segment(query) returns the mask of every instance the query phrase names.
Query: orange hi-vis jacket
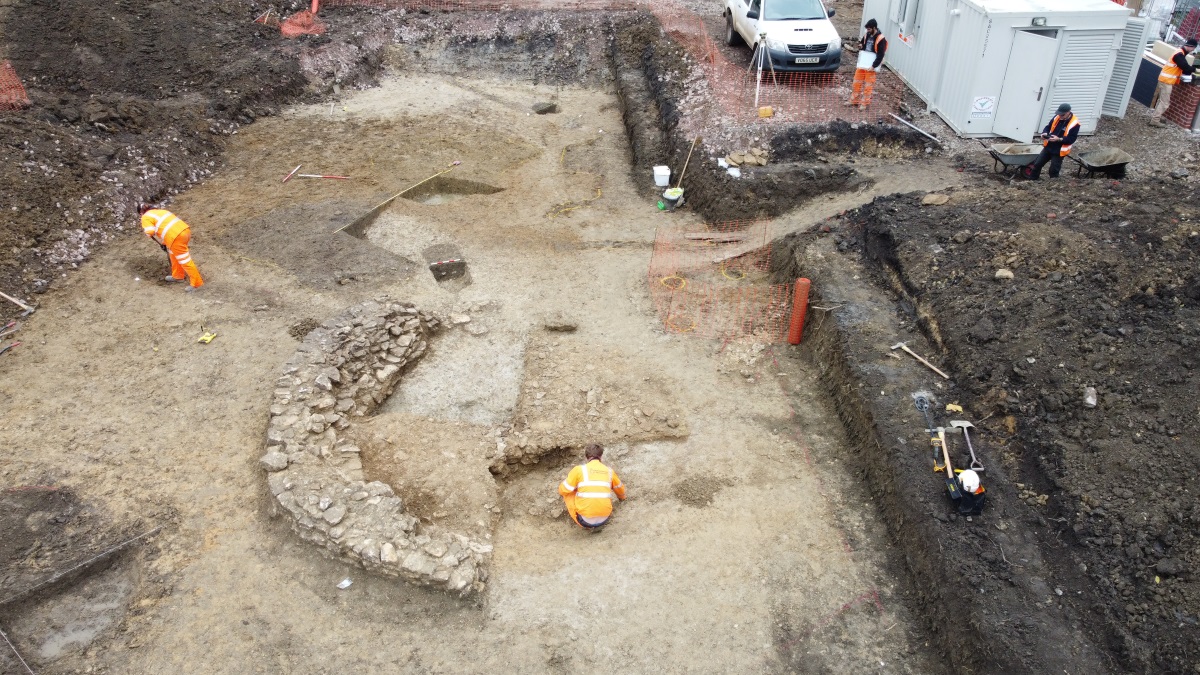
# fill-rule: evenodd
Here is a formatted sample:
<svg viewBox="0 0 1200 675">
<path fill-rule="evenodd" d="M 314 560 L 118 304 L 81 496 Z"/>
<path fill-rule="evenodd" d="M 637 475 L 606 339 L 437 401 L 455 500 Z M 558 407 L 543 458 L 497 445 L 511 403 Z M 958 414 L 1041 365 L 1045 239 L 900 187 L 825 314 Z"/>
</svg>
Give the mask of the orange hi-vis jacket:
<svg viewBox="0 0 1200 675">
<path fill-rule="evenodd" d="M 151 209 L 142 215 L 141 222 L 145 234 L 157 242 L 170 248 L 175 238 L 184 232 L 189 231 L 187 224 L 169 211 L 162 209 Z"/>
<path fill-rule="evenodd" d="M 1073 142 L 1069 143 L 1065 142 L 1069 137 L 1069 133 L 1081 126 L 1078 118 L 1072 113 L 1067 113 L 1068 117 L 1062 117 L 1056 114 L 1047 127 L 1049 133 L 1064 139 L 1059 151 L 1059 156 L 1064 157 L 1068 156 L 1073 146 Z M 1047 139 L 1043 141 L 1043 147 L 1048 146 L 1051 142 Z"/>
<path fill-rule="evenodd" d="M 607 518 L 612 512 L 612 499 L 614 495 L 621 500 L 625 499 L 626 491 L 617 474 L 598 460 L 593 459 L 582 465 L 573 467 L 566 478 L 559 486 L 558 491 L 567 501 L 574 497 L 575 512 L 579 515 L 591 519 Z"/>
<path fill-rule="evenodd" d="M 1157 81 L 1170 85 L 1176 85 L 1180 80 L 1184 70 L 1175 63 L 1175 57 L 1183 55 L 1186 60 L 1186 53 L 1180 48 L 1167 62 L 1162 69 Z"/>
</svg>

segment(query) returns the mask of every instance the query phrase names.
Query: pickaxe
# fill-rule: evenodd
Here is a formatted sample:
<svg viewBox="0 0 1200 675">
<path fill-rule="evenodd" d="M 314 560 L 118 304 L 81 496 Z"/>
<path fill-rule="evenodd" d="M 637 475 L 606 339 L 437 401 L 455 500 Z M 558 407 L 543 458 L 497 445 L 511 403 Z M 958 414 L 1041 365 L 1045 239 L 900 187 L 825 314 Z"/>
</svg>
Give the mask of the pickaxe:
<svg viewBox="0 0 1200 675">
<path fill-rule="evenodd" d="M 900 342 L 891 346 L 890 350 L 902 349 L 910 355 L 945 379 L 950 379 L 948 375 L 920 356 L 907 347 L 906 342 Z"/>
<path fill-rule="evenodd" d="M 27 316 L 31 314 L 35 311 L 35 308 L 26 304 L 19 300 L 0 291 L 0 297 L 9 301 L 21 307 L 24 311 L 21 316 Z"/>
</svg>

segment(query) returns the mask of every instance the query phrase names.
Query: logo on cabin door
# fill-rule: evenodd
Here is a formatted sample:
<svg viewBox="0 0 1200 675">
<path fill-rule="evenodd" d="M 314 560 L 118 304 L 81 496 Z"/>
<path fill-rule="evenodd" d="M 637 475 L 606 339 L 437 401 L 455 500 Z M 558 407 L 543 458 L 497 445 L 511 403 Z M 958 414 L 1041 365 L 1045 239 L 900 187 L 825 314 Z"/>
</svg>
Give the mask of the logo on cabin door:
<svg viewBox="0 0 1200 675">
<path fill-rule="evenodd" d="M 993 116 L 996 107 L 997 97 L 993 96 L 981 96 L 973 99 L 970 115 L 971 118 L 979 119 L 990 118 Z"/>
</svg>

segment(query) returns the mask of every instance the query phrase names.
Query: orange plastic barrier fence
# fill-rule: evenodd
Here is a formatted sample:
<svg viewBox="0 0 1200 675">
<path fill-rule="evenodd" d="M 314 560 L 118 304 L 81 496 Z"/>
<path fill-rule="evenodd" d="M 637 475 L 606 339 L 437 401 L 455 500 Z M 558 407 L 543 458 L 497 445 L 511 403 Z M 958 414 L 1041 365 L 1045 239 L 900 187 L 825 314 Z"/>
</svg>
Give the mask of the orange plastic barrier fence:
<svg viewBox="0 0 1200 675">
<path fill-rule="evenodd" d="M 748 47 L 731 47 L 718 40 L 723 31 L 723 21 L 715 14 L 706 18 L 674 2 L 664 1 L 648 6 L 665 31 L 701 65 L 711 95 L 726 114 L 736 118 L 778 123 L 823 123 L 839 119 L 854 122 L 872 123 L 892 112 L 898 112 L 904 89 L 902 81 L 890 71 L 880 71 L 864 106 L 849 106 L 853 91 L 854 69 L 847 67 L 832 73 L 785 72 L 765 70 L 761 73 L 749 68 L 752 52 Z M 773 113 L 770 117 L 759 118 L 759 108 L 770 107 Z M 842 59 L 854 57 L 847 50 Z"/>
<path fill-rule="evenodd" d="M 657 233 L 648 280 L 651 297 L 665 328 L 671 332 L 690 333 L 713 338 L 747 338 L 767 343 L 782 342 L 787 335 L 791 309 L 791 287 L 787 284 L 771 284 L 769 278 L 770 245 L 767 241 L 768 230 L 766 221 L 731 221 L 700 228 L 687 228 L 673 225 L 660 227 Z"/>
<path fill-rule="evenodd" d="M 367 7 L 386 10 L 426 11 L 481 11 L 494 12 L 523 10 L 602 11 L 648 10 L 656 17 L 666 33 L 688 52 L 702 71 L 708 95 L 724 115 L 745 121 L 759 120 L 768 123 L 791 123 L 814 124 L 838 120 L 867 123 L 888 119 L 888 113 L 898 112 L 904 89 L 903 83 L 890 71 L 879 72 L 866 105 L 850 106 L 855 70 L 848 65 L 835 73 L 759 72 L 748 69 L 751 53 L 747 47 L 729 47 L 722 41 L 723 20 L 716 10 L 703 16 L 671 0 L 469 0 L 323 0 L 322 10 L 339 7 Z M 324 26 L 310 12 L 301 12 L 287 19 L 281 29 L 286 37 L 324 32 Z M 772 115 L 761 119 L 758 110 L 770 107 Z M 844 59 L 854 57 L 847 51 Z"/>
<path fill-rule="evenodd" d="M 321 21 L 309 10 L 303 10 L 290 16 L 282 22 L 280 29 L 283 37 L 291 39 L 303 35 L 320 35 L 326 31 L 327 26 Z"/>
<path fill-rule="evenodd" d="M 22 82 L 9 61 L 2 61 L 0 65 L 0 110 L 11 111 L 21 110 L 31 104 Z"/>
</svg>

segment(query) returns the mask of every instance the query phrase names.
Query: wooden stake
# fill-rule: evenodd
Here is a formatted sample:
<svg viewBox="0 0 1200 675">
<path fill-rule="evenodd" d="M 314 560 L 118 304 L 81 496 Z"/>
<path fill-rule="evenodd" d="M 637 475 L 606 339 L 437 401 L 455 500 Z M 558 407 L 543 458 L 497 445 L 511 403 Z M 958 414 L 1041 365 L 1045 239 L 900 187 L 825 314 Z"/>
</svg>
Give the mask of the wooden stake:
<svg viewBox="0 0 1200 675">
<path fill-rule="evenodd" d="M 695 137 L 688 154 L 676 185 L 676 189 L 680 187 L 691 157 L 695 147 L 702 137 Z"/>
</svg>

